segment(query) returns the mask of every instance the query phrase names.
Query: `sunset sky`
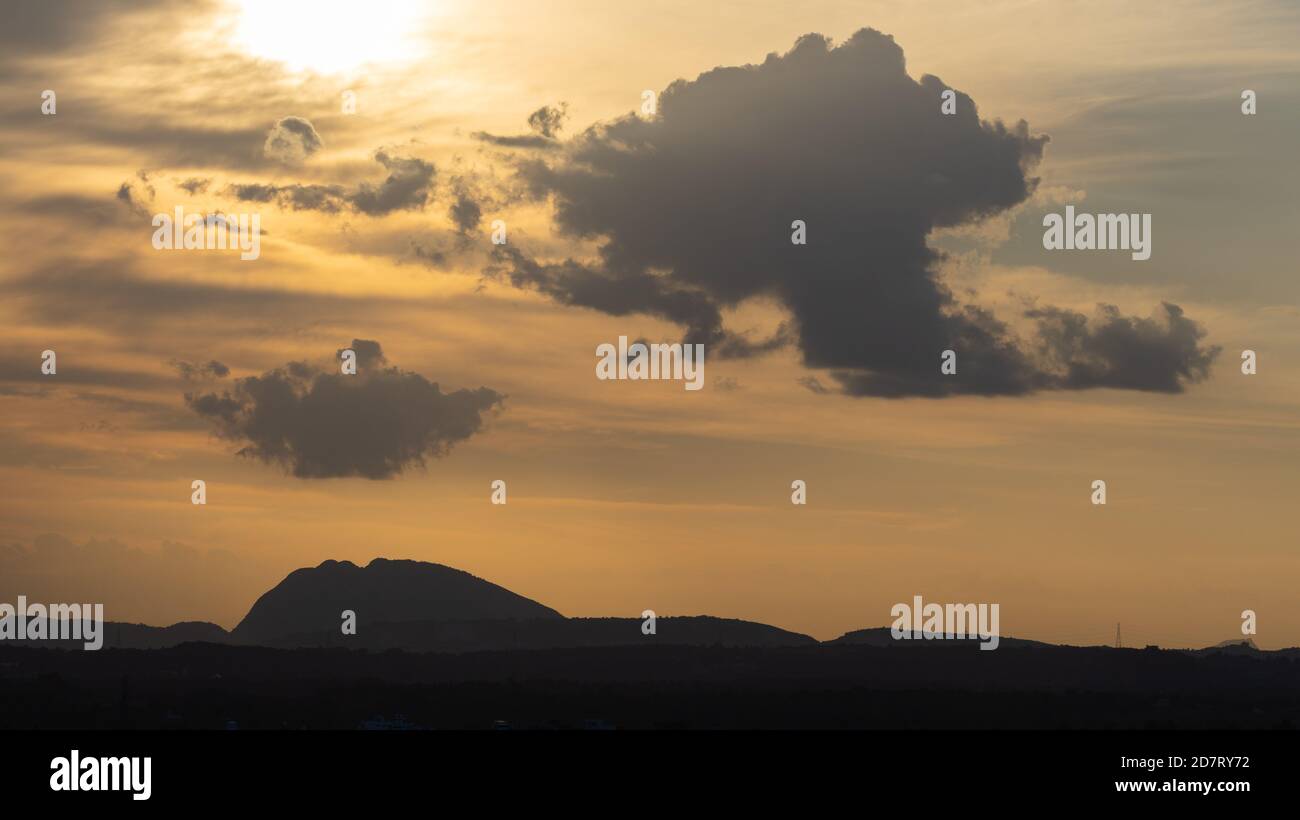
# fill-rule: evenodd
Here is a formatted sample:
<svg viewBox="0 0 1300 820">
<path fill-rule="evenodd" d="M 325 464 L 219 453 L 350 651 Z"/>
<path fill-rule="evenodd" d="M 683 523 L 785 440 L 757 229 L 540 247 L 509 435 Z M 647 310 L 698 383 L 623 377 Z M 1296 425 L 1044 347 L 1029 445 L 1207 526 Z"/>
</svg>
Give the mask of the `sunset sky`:
<svg viewBox="0 0 1300 820">
<path fill-rule="evenodd" d="M 413 558 L 461 568 L 573 616 L 712 615 L 761 621 L 824 639 L 888 622 L 899 601 L 999 603 L 1003 634 L 1056 642 L 1109 643 L 1121 621 L 1126 645 L 1203 646 L 1239 636 L 1242 610 L 1257 612 L 1260 647 L 1299 646 L 1300 284 L 1294 261 L 1300 182 L 1300 6 L 1292 2 L 655 2 L 106 2 L 18 3 L 0 27 L 0 310 L 8 335 L 0 358 L 0 600 L 102 601 L 108 620 L 159 624 L 204 619 L 232 628 L 258 596 L 293 569 L 331 559 Z M 705 388 L 595 378 L 596 346 L 619 338 L 706 343 Z M 1153 254 L 1044 250 L 1042 217 L 1069 205 L 1082 212 L 1152 214 Z M 154 250 L 152 216 L 176 209 L 260 216 L 260 258 L 225 250 Z M 319 432 L 313 453 L 276 454 L 223 400 Z M 372 469 L 393 428 L 433 418 L 432 451 Z M 358 340 L 377 341 L 387 362 L 343 383 L 335 353 Z M 275 406 L 256 387 L 317 380 L 316 404 Z M 960 376 L 942 382 L 938 352 L 956 347 Z M 959 92 L 958 116 L 940 115 L 941 89 Z M 791 219 L 808 221 L 808 246 L 789 244 Z M 793 480 L 807 481 L 808 505 L 790 504 Z M 207 482 L 207 505 L 190 504 L 192 480 Z M 1241 374 L 1244 349 L 1258 352 L 1258 374 Z M 495 479 L 507 482 L 508 504 L 489 502 Z M 1090 503 L 1095 479 L 1107 481 L 1107 505 Z M 1242 115 L 1244 89 L 1257 92 L 1258 114 Z M 507 223 L 507 244 L 491 244 L 493 220 Z M 57 352 L 57 374 L 40 372 L 45 349 Z M 643 90 L 657 93 L 657 113 L 642 113 Z M 44 90 L 56 92 L 56 114 L 41 113 Z"/>
</svg>

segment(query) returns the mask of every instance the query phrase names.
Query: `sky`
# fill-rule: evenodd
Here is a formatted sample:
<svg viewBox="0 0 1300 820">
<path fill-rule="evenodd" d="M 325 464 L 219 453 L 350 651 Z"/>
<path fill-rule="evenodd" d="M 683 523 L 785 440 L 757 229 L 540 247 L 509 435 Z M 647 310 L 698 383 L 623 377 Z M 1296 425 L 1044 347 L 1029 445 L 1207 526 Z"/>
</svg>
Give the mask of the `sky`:
<svg viewBox="0 0 1300 820">
<path fill-rule="evenodd" d="M 1294 498 L 1300 488 L 1300 286 L 1292 258 L 1300 128 L 1300 8 L 1289 2 L 876 2 L 603 4 L 591 2 L 266 3 L 66 0 L 18 5 L 0 35 L 0 311 L 10 340 L 0 353 L 0 600 L 102 601 L 109 621 L 237 623 L 257 597 L 294 569 L 332 559 L 413 558 L 459 567 L 572 616 L 709 615 L 761 621 L 824 639 L 889 622 L 895 602 L 997 602 L 1004 635 L 1078 644 L 1111 643 L 1118 622 L 1127 645 L 1201 646 L 1240 636 L 1243 610 L 1256 612 L 1260 647 L 1300 645 Z M 704 344 L 706 385 L 596 379 L 596 347 L 619 339 Z M 1045 250 L 1043 216 L 1077 212 L 1151 214 L 1151 258 L 1135 261 L 1126 250 Z M 176 210 L 259 218 L 258 258 L 223 249 L 155 249 L 153 216 Z M 340 373 L 341 349 L 358 352 L 358 374 Z M 940 373 L 942 350 L 956 351 L 957 374 Z M 807 244 L 791 243 L 792 220 L 805 221 Z M 790 503 L 794 480 L 806 482 L 807 504 Z M 192 481 L 206 482 L 206 504 L 191 504 Z M 1242 350 L 1255 351 L 1257 373 L 1242 373 Z M 491 503 L 495 480 L 506 482 L 507 504 Z M 1093 504 L 1093 481 L 1106 481 L 1106 504 Z M 1242 91 L 1255 92 L 1256 114 L 1243 114 Z"/>
</svg>

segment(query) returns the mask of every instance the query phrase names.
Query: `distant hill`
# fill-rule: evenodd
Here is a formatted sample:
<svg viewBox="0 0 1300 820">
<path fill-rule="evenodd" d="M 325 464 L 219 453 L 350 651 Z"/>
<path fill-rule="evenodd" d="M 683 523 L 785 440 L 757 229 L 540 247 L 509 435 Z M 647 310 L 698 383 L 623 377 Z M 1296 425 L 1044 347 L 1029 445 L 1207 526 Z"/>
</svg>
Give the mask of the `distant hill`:
<svg viewBox="0 0 1300 820">
<path fill-rule="evenodd" d="M 105 623 L 105 647 L 143 649 L 163 648 L 173 646 L 181 643 L 198 641 L 216 643 L 226 643 L 230 641 L 230 634 L 219 625 L 207 622 L 182 622 L 166 627 L 156 627 L 139 624 Z"/>
<path fill-rule="evenodd" d="M 1201 649 L 1191 650 L 1196 653 L 1221 653 L 1251 656 L 1260 654 L 1261 650 L 1248 636 L 1226 640 L 1212 646 Z"/>
<path fill-rule="evenodd" d="M 238 642 L 270 644 L 287 636 L 340 630 L 342 611 L 353 610 L 359 622 L 371 624 L 453 620 L 562 619 L 561 613 L 463 571 L 434 563 L 376 558 L 363 568 L 349 562 L 328 560 L 314 568 L 297 569 L 271 590 L 261 596 L 231 634 Z"/>
<path fill-rule="evenodd" d="M 1209 648 L 1223 648 L 1228 647 L 1253 649 L 1258 651 L 1258 647 L 1250 637 L 1243 637 L 1241 638 L 1235 638 L 1220 642 Z"/>
<path fill-rule="evenodd" d="M 102 647 L 106 649 L 116 648 L 133 649 L 158 649 L 171 647 L 188 642 L 230 643 L 230 634 L 217 624 L 205 622 L 183 622 L 165 627 L 113 622 L 105 622 Z M 47 640 L 28 641 L 11 640 L 5 642 L 18 645 L 39 646 L 82 650 L 86 640 L 73 639 L 53 641 Z M 47 634 L 71 634 L 71 630 L 64 627 L 46 628 Z"/>
<path fill-rule="evenodd" d="M 946 634 L 944 639 L 927 638 L 900 640 L 893 639 L 890 627 L 876 627 L 848 632 L 838 638 L 824 642 L 829 645 L 861 645 L 882 647 L 887 646 L 910 647 L 937 647 L 968 643 L 978 643 L 982 641 L 977 635 L 960 638 L 953 634 Z M 1000 637 L 998 647 L 1002 648 L 1007 647 L 1038 648 L 1053 646 L 1053 644 L 1030 640 L 1007 637 Z"/>
<path fill-rule="evenodd" d="M 285 636 L 270 642 L 273 646 L 284 648 L 339 646 L 377 651 L 400 649 L 411 651 L 457 652 L 468 651 L 669 645 L 679 646 L 772 647 L 814 646 L 819 643 L 812 637 L 753 622 L 704 616 L 657 618 L 655 635 L 642 634 L 642 620 L 634 618 L 581 618 L 514 620 L 432 621 L 392 623 L 370 623 L 358 621 L 358 634 L 345 636 L 338 628 Z"/>
<path fill-rule="evenodd" d="M 795 648 L 819 645 L 815 638 L 761 623 L 708 616 L 658 617 L 656 635 L 645 635 L 639 618 L 567 618 L 550 608 L 466 572 L 435 563 L 377 558 L 364 567 L 345 561 L 328 560 L 313 568 L 298 569 L 260 597 L 233 632 L 207 622 L 184 622 L 165 627 L 109 622 L 105 624 L 103 648 L 162 649 L 189 643 L 234 644 L 285 649 L 335 647 L 383 652 L 393 650 L 448 653 L 660 646 L 750 648 Z M 979 637 L 895 640 L 888 626 L 851 631 L 820 645 L 849 647 L 960 648 L 979 644 Z M 1189 654 L 1274 655 L 1300 658 L 1300 648 L 1265 653 L 1245 636 L 1202 649 L 1177 650 Z M 1002 636 L 998 648 L 1052 648 L 1054 644 Z M 5 641 L 14 644 L 81 650 L 83 641 Z M 357 635 L 342 635 L 341 612 L 352 609 L 357 619 Z"/>
</svg>

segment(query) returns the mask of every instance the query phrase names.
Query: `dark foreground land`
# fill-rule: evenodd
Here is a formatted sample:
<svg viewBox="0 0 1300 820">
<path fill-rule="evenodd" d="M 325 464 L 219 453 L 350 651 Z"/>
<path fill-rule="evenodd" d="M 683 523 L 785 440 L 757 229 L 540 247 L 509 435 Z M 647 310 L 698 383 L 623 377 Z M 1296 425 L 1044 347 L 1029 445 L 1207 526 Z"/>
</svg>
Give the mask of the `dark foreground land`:
<svg viewBox="0 0 1300 820">
<path fill-rule="evenodd" d="M 317 648 L 290 649 L 198 643 L 149 650 L 107 648 L 98 652 L 0 646 L 0 729 L 340 729 L 373 728 L 468 729 L 623 728 L 990 729 L 1293 729 L 1300 726 L 1300 656 L 1293 653 L 1005 646 L 993 652 L 936 643 L 922 648 L 828 645 L 776 647 L 646 646 L 438 653 Z"/>
</svg>

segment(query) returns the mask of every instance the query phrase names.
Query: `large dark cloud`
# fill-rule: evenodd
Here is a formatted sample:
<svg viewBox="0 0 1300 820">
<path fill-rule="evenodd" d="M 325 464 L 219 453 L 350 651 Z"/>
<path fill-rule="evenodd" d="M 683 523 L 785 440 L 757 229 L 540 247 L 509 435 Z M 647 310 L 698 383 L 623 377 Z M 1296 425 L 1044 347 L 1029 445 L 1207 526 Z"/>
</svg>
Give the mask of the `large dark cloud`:
<svg viewBox="0 0 1300 820">
<path fill-rule="evenodd" d="M 598 260 L 539 261 L 517 247 L 501 247 L 490 273 L 567 303 L 621 315 L 641 311 L 680 323 L 691 340 L 714 344 L 710 355 L 748 355 L 778 346 L 784 336 L 752 343 L 724 329 L 720 311 L 756 296 L 774 297 L 788 309 L 806 365 L 827 370 L 847 394 L 882 396 L 1004 395 L 1059 388 L 1108 387 L 1176 391 L 1202 377 L 1215 350 L 1200 347 L 1200 330 L 1178 310 L 1176 322 L 1134 321 L 1106 312 L 1096 327 L 1063 320 L 1064 313 L 1041 308 L 1025 315 L 1035 337 L 1024 342 L 988 310 L 958 301 L 935 273 L 941 257 L 926 243 L 931 230 L 971 223 L 1014 207 L 1029 198 L 1039 181 L 1031 175 L 1048 139 L 1030 134 L 1026 123 L 982 122 L 970 97 L 957 93 L 957 114 L 945 117 L 939 105 L 946 84 L 933 76 L 908 77 L 901 48 L 887 35 L 864 29 L 836 48 L 820 35 L 806 35 L 785 55 L 772 54 L 760 65 L 716 68 L 693 81 L 677 80 L 662 93 L 654 119 L 631 115 L 591 127 L 550 154 L 516 157 L 517 175 L 532 197 L 553 201 L 556 225 L 564 235 L 600 241 Z M 958 375 L 940 374 L 940 351 L 957 351 Z M 807 245 L 791 244 L 792 221 L 807 223 Z"/>
<path fill-rule="evenodd" d="M 445 393 L 423 376 L 389 366 L 378 342 L 355 339 L 350 346 L 357 354 L 357 374 L 345 376 L 336 364 L 327 370 L 305 362 L 293 362 L 259 376 L 238 379 L 230 391 L 185 395 L 186 402 L 196 413 L 212 422 L 219 436 L 245 443 L 239 455 L 279 463 L 300 479 L 357 476 L 373 479 L 389 478 L 432 457 L 439 457 L 483 428 L 484 414 L 503 403 L 504 396 L 486 387 Z"/>
</svg>

